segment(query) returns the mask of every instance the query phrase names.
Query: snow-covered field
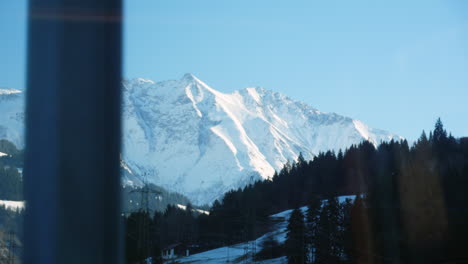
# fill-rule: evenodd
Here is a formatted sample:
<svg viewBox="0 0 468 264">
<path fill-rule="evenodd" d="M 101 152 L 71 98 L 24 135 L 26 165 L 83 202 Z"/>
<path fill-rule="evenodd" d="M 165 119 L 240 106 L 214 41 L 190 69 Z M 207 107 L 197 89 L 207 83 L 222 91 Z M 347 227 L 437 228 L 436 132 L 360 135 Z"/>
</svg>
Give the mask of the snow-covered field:
<svg viewBox="0 0 468 264">
<path fill-rule="evenodd" d="M 25 205 L 24 201 L 14 201 L 4 200 L 0 200 L 0 207 L 3 207 L 7 209 L 7 210 L 16 211 L 20 211 L 24 210 L 25 206 Z"/>
<path fill-rule="evenodd" d="M 274 231 L 268 233 L 255 240 L 219 248 L 196 254 L 188 257 L 177 259 L 177 263 L 184 263 L 203 264 L 201 263 L 212 264 L 237 263 L 250 263 L 255 250 L 259 251 L 261 243 L 267 238 L 271 236 L 280 243 L 284 243 L 286 239 L 286 229 L 288 220 L 291 214 L 292 210 L 287 210 L 269 217 L 275 222 Z M 288 263 L 285 257 L 278 258 L 263 261 L 259 261 L 256 263 L 273 264 Z M 305 212 L 308 209 L 305 207 L 300 208 Z"/>
<path fill-rule="evenodd" d="M 269 216 L 275 224 L 272 232 L 267 233 L 255 240 L 215 249 L 200 253 L 187 257 L 177 259 L 177 263 L 196 264 L 200 264 L 204 263 L 209 264 L 240 263 L 251 263 L 254 251 L 258 252 L 264 240 L 270 237 L 272 237 L 280 243 L 284 243 L 286 241 L 287 227 L 289 218 L 293 210 L 291 209 Z M 279 258 L 261 261 L 257 261 L 256 263 L 269 264 L 278 264 L 287 263 L 286 257 L 281 257 Z M 349 199 L 354 200 L 356 196 L 353 195 L 349 196 L 342 196 L 338 197 L 339 202 L 342 203 Z M 307 212 L 307 207 L 305 206 L 300 208 L 304 214 Z"/>
</svg>

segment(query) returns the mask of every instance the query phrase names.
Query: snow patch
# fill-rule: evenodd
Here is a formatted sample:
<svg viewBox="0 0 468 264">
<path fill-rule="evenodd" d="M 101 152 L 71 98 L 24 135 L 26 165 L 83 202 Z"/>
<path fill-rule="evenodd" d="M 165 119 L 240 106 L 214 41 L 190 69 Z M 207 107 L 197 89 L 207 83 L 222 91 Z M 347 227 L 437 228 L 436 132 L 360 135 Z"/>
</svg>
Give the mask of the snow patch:
<svg viewBox="0 0 468 264">
<path fill-rule="evenodd" d="M 197 213 L 209 215 L 210 214 L 209 211 L 198 209 L 192 209 L 192 211 L 199 212 Z M 180 204 L 176 204 L 177 207 L 183 210 L 187 210 L 187 206 L 182 205 Z"/>
<path fill-rule="evenodd" d="M 246 89 L 248 93 L 255 101 L 256 102 L 259 104 L 261 104 L 261 97 L 259 93 L 257 92 L 256 88 L 248 88 Z"/>
<path fill-rule="evenodd" d="M 133 173 L 129 167 L 128 167 L 126 163 L 121 160 L 120 165 L 122 168 L 130 174 L 134 174 Z"/>
<path fill-rule="evenodd" d="M 185 89 L 187 97 L 191 100 L 193 108 L 196 110 L 198 116 L 201 117 L 203 116 L 201 112 L 197 107 L 197 102 L 194 97 L 190 88 L 192 87 L 190 85 L 185 88 Z"/>
<path fill-rule="evenodd" d="M 0 89 L 0 95 L 7 95 L 18 94 L 22 93 L 22 91 L 14 89 Z"/>
<path fill-rule="evenodd" d="M 0 200 L 0 207 L 3 207 L 9 210 L 17 212 L 19 211 L 23 211 L 25 207 L 25 202 L 23 201 L 14 201 L 4 200 Z"/>
<path fill-rule="evenodd" d="M 353 120 L 353 123 L 355 127 L 358 131 L 363 137 L 365 140 L 369 140 L 370 139 L 369 135 L 369 131 L 367 125 L 358 120 Z"/>
</svg>

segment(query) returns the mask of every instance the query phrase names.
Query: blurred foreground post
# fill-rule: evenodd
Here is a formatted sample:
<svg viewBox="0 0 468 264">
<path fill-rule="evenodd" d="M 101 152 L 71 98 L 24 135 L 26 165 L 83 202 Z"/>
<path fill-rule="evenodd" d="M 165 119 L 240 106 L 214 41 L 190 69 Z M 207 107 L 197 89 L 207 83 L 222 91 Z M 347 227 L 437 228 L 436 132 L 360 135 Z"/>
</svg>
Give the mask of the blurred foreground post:
<svg viewBox="0 0 468 264">
<path fill-rule="evenodd" d="M 120 216 L 120 187 L 119 164 L 120 142 L 120 124 L 121 36 L 121 0 L 29 0 L 29 13 L 26 128 L 26 155 L 24 176 L 26 205 L 25 226 L 25 250 L 24 263 L 46 264 L 63 263 L 71 264 L 76 263 L 121 263 L 122 255 Z"/>
</svg>

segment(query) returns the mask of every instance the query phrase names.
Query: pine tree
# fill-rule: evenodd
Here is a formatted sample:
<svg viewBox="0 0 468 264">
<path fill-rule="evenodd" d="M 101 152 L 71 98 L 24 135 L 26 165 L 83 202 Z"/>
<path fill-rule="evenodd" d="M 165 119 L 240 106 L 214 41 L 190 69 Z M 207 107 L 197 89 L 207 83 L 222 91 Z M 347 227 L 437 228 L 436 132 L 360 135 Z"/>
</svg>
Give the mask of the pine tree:
<svg viewBox="0 0 468 264">
<path fill-rule="evenodd" d="M 344 245 L 342 239 L 341 218 L 340 214 L 342 212 L 340 204 L 337 198 L 330 198 L 325 203 L 320 214 L 317 231 L 318 233 L 316 244 L 316 250 L 315 263 L 322 263 L 326 264 L 335 263 L 339 263 L 341 258 L 343 255 L 343 249 Z"/>
<path fill-rule="evenodd" d="M 424 143 L 428 142 L 428 139 L 424 130 L 423 131 L 418 141 L 419 142 Z"/>
<path fill-rule="evenodd" d="M 329 236 L 327 232 L 330 226 L 330 220 L 328 216 L 329 215 L 328 208 L 324 206 L 320 214 L 319 221 L 317 227 L 317 234 L 315 244 L 315 250 L 314 263 L 319 264 L 327 264 L 330 258 L 329 257 L 331 254 L 331 241 Z"/>
<path fill-rule="evenodd" d="M 447 133 L 444 128 L 443 124 L 440 118 L 438 118 L 436 122 L 435 127 L 433 134 L 433 138 L 434 142 L 440 143 L 444 142 L 447 138 Z"/>
<path fill-rule="evenodd" d="M 346 263 L 350 264 L 355 263 L 353 257 L 352 247 L 354 243 L 353 240 L 353 233 L 351 219 L 351 212 L 353 207 L 353 203 L 351 199 L 346 199 L 342 206 L 342 212 L 343 210 L 342 219 L 342 230 L 343 252 L 343 256 L 346 261 Z"/>
<path fill-rule="evenodd" d="M 255 255 L 254 260 L 261 260 L 277 258 L 282 256 L 283 252 L 282 247 L 278 241 L 275 238 L 274 234 L 270 233 L 270 234 L 266 236 L 264 240 L 261 243 L 261 250 Z"/>
<path fill-rule="evenodd" d="M 343 234 L 342 236 L 343 230 L 342 228 L 343 224 L 343 217 L 342 213 L 343 213 L 342 207 L 340 203 L 336 197 L 328 199 L 328 208 L 329 212 L 330 224 L 329 234 L 331 238 L 332 247 L 331 250 L 331 263 L 339 263 L 340 260 L 343 254 Z"/>
<path fill-rule="evenodd" d="M 314 263 L 315 259 L 316 242 L 318 234 L 318 223 L 320 218 L 321 206 L 322 204 L 319 198 L 314 195 L 308 205 L 308 209 L 306 217 L 306 240 L 308 251 L 308 263 Z"/>
<path fill-rule="evenodd" d="M 372 235 L 372 226 L 368 214 L 368 210 L 366 209 L 366 205 L 362 197 L 358 195 L 355 200 L 352 208 L 350 214 L 351 212 L 351 224 L 350 228 L 352 229 L 351 237 L 347 238 L 350 240 L 347 249 L 346 247 L 346 252 L 351 263 L 373 263 L 370 253 L 374 251 Z"/>
<path fill-rule="evenodd" d="M 126 257 L 128 263 L 132 263 L 145 260 L 145 259 L 150 258 L 158 257 L 160 251 L 159 249 L 155 250 L 157 247 L 154 235 L 154 226 L 153 221 L 149 215 L 149 213 L 145 211 L 133 212 L 125 221 L 126 231 Z"/>
<path fill-rule="evenodd" d="M 301 151 L 298 157 L 297 162 L 298 166 L 302 166 L 306 164 L 307 163 L 304 157 L 303 156 L 302 152 Z"/>
<path fill-rule="evenodd" d="M 286 255 L 288 260 L 288 264 L 302 264 L 306 263 L 307 259 L 307 250 L 305 240 L 305 229 L 304 216 L 300 209 L 297 208 L 293 210 L 289 219 L 287 230 L 287 238 L 285 244 Z"/>
</svg>

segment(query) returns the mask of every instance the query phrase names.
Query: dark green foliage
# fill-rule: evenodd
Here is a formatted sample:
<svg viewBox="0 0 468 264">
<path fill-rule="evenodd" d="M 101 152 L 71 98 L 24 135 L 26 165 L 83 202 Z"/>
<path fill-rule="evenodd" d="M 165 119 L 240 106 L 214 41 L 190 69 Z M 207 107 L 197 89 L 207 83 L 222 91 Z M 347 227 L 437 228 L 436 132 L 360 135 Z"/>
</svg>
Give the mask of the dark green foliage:
<svg viewBox="0 0 468 264">
<path fill-rule="evenodd" d="M 299 209 L 294 210 L 289 223 L 288 241 L 284 245 L 276 243 L 273 238 L 265 240 L 255 259 L 266 259 L 286 254 L 290 263 L 439 263 L 468 260 L 466 248 L 468 244 L 468 196 L 465 191 L 468 184 L 468 138 L 456 139 L 445 131 L 439 118 L 434 131 L 427 136 L 424 131 L 419 139 L 411 148 L 406 141 L 382 143 L 377 147 L 366 141 L 337 154 L 331 152 L 321 153 L 312 161 L 305 161 L 301 155 L 296 163 L 289 163 L 269 180 L 259 181 L 244 188 L 230 191 L 212 205 L 209 216 L 191 211 L 192 207 L 184 197 L 169 193 L 163 199 L 163 203 L 156 204 L 161 200 L 152 197 L 151 207 L 162 211 L 151 216 L 143 212 L 134 213 L 125 217 L 127 263 L 137 263 L 150 256 L 158 263 L 162 248 L 178 242 L 190 248 L 192 253 L 254 239 L 271 230 L 271 224 L 268 216 L 288 209 L 308 205 L 306 220 Z M 13 156 L 0 158 L 0 199 L 21 200 L 21 178 L 16 168 L 22 168 L 22 153 L 5 141 L 0 141 L 0 150 Z M 20 215 L 0 208 L 0 223 L 6 223 L 10 226 L 21 225 Z M 360 194 L 354 203 L 339 204 L 334 196 Z M 124 200 L 137 202 L 141 199 L 138 193 L 130 194 L 130 189 L 124 189 Z M 171 205 L 171 203 L 186 204 L 187 211 Z M 328 197 L 322 208 L 320 201 Z M 127 209 L 136 209 L 127 204 Z M 146 230 L 146 236 L 140 230 Z"/>
<path fill-rule="evenodd" d="M 306 263 L 307 259 L 307 248 L 305 234 L 306 229 L 304 220 L 304 216 L 300 209 L 296 208 L 292 212 L 288 222 L 287 231 L 287 237 L 285 243 L 285 252 L 288 260 L 288 264 L 302 264 Z"/>
<path fill-rule="evenodd" d="M 177 243 L 181 243 L 185 245 L 191 245 L 198 240 L 197 234 L 197 230 L 194 213 L 190 209 L 191 205 L 188 205 L 185 210 L 179 208 L 174 206 L 169 205 L 165 211 L 161 216 L 161 224 L 162 236 L 161 238 L 164 245 L 168 245 Z"/>
<path fill-rule="evenodd" d="M 336 198 L 329 198 L 324 204 L 319 216 L 317 228 L 317 237 L 315 241 L 315 259 L 314 263 L 339 263 L 343 253 L 342 220 L 341 213 L 342 215 L 342 209 L 340 204 Z"/>
<path fill-rule="evenodd" d="M 443 124 L 440 118 L 438 118 L 436 122 L 435 127 L 431 141 L 432 141 L 437 144 L 445 141 L 448 139 L 446 130 L 444 129 Z"/>
<path fill-rule="evenodd" d="M 285 250 L 284 245 L 280 244 L 277 240 L 276 241 L 273 235 L 268 235 L 262 242 L 260 246 L 261 246 L 261 250 L 256 254 L 254 260 L 256 261 L 270 259 L 277 258 L 285 255 L 286 254 Z"/>
<path fill-rule="evenodd" d="M 352 209 L 355 203 L 350 199 L 346 199 L 346 201 L 341 204 L 341 226 L 339 238 L 341 242 L 342 258 L 342 262 L 349 263 L 356 263 L 353 257 L 352 252 L 352 247 L 355 242 L 353 241 L 352 216 Z"/>
<path fill-rule="evenodd" d="M 148 212 L 140 211 L 131 214 L 124 219 L 125 227 L 125 247 L 126 263 L 145 263 L 144 260 L 151 258 L 155 264 L 158 263 L 162 263 L 161 254 L 161 244 L 159 240 L 161 235 L 160 232 L 160 227 L 155 220 L 151 218 Z"/>
<path fill-rule="evenodd" d="M 6 207 L 0 206 L 0 230 L 2 230 L 6 232 L 11 232 L 15 233 L 18 237 L 22 236 L 23 212 L 24 211 L 14 211 L 4 208 Z"/>
<path fill-rule="evenodd" d="M 168 205 L 166 209 L 163 213 L 159 212 L 155 212 L 152 218 L 147 212 L 143 211 L 134 212 L 124 218 L 126 229 L 126 257 L 127 263 L 140 263 L 151 256 L 153 263 L 161 263 L 161 250 L 172 244 L 182 244 L 185 248 L 189 249 L 192 253 L 200 250 L 197 245 L 199 231 L 198 230 L 197 220 L 191 204 L 187 204 L 185 210 L 173 205 Z"/>
<path fill-rule="evenodd" d="M 354 236 L 353 242 L 346 248 L 351 260 L 360 263 L 435 263 L 468 260 L 468 255 L 461 245 L 466 245 L 468 241 L 467 223 L 468 219 L 467 208 L 468 200 L 465 189 L 468 183 L 468 171 L 464 170 L 468 160 L 468 153 L 463 140 L 458 140 L 448 135 L 439 119 L 429 137 L 423 132 L 420 138 L 411 149 L 404 144 L 383 143 L 378 149 L 373 159 L 374 166 L 371 171 L 372 176 L 368 182 L 368 197 L 364 200 L 358 199 L 351 213 L 352 230 L 364 234 L 358 238 Z"/>
<path fill-rule="evenodd" d="M 18 150 L 15 145 L 11 142 L 5 139 L 0 139 L 0 152 L 5 153 L 9 155 L 16 156 L 20 156 L 22 155 L 22 151 Z"/>
<path fill-rule="evenodd" d="M 313 197 L 330 197 L 353 194 L 366 194 L 358 198 L 355 205 L 348 204 L 338 205 L 332 198 L 327 204 L 315 220 L 323 231 L 315 234 L 316 238 L 314 243 L 314 231 L 307 230 L 306 236 L 309 249 L 316 242 L 317 257 L 316 261 L 320 263 L 320 258 L 327 259 L 321 263 L 430 263 L 458 259 L 468 259 L 464 245 L 468 244 L 468 197 L 465 190 L 468 185 L 468 142 L 466 138 L 456 139 L 445 131 L 442 122 L 438 119 L 434 132 L 429 132 L 429 138 L 424 131 L 419 140 L 411 148 L 406 140 L 385 142 L 376 147 L 367 141 L 341 152 L 336 155 L 332 152 L 321 153 L 312 161 L 307 162 L 300 158 L 298 162 L 286 164 L 282 170 L 274 174 L 271 180 L 260 181 L 244 188 L 228 192 L 221 201 L 216 201 L 212 208 L 210 216 L 205 216 L 199 223 L 202 241 L 209 247 L 221 246 L 227 243 L 246 241 L 245 230 L 255 230 L 258 235 L 268 230 L 260 231 L 269 215 L 285 210 L 309 204 Z M 314 221 L 307 219 L 307 226 L 314 227 L 308 223 Z M 217 239 L 225 242 L 213 242 Z"/>
<path fill-rule="evenodd" d="M 22 179 L 16 167 L 8 166 L 9 165 L 3 166 L 0 165 L 0 200 L 22 200 Z"/>
<path fill-rule="evenodd" d="M 157 192 L 157 194 L 153 194 L 149 196 L 149 208 L 160 212 L 164 211 L 168 205 L 175 204 L 179 204 L 184 205 L 190 202 L 188 198 L 178 193 L 171 192 L 159 186 L 152 184 L 148 184 L 148 188 L 153 191 Z M 122 188 L 123 212 L 130 212 L 138 210 L 142 206 L 140 205 L 141 199 L 141 194 L 137 191 L 141 190 L 141 187 L 123 186 Z"/>
<path fill-rule="evenodd" d="M 317 241 L 319 236 L 319 226 L 318 226 L 321 213 L 322 202 L 321 202 L 320 198 L 313 196 L 307 207 L 306 222 L 306 241 L 308 249 L 309 255 L 308 253 L 309 264 L 316 260 L 315 259 L 317 245 Z"/>
<path fill-rule="evenodd" d="M 14 144 L 6 140 L 2 139 L 0 142 L 0 152 L 4 153 L 9 155 L 0 157 L 0 200 L 22 200 L 22 178 L 20 174 L 18 168 L 23 168 L 23 152 L 17 149 Z"/>
<path fill-rule="evenodd" d="M 23 200 L 22 190 L 23 184 L 21 175 L 18 169 L 23 167 L 23 151 L 18 150 L 14 145 L 14 144 L 6 140 L 0 140 L 0 152 L 7 154 L 7 156 L 0 157 L 0 200 L 6 200 L 19 201 Z M 21 244 L 23 221 L 23 211 L 18 211 L 18 212 L 7 209 L 0 204 L 0 234 L 12 233 L 16 238 L 16 246 L 20 246 Z M 15 254 L 20 253 L 17 251 L 11 253 Z M 4 242 L 1 238 L 0 238 L 0 242 Z"/>
</svg>

